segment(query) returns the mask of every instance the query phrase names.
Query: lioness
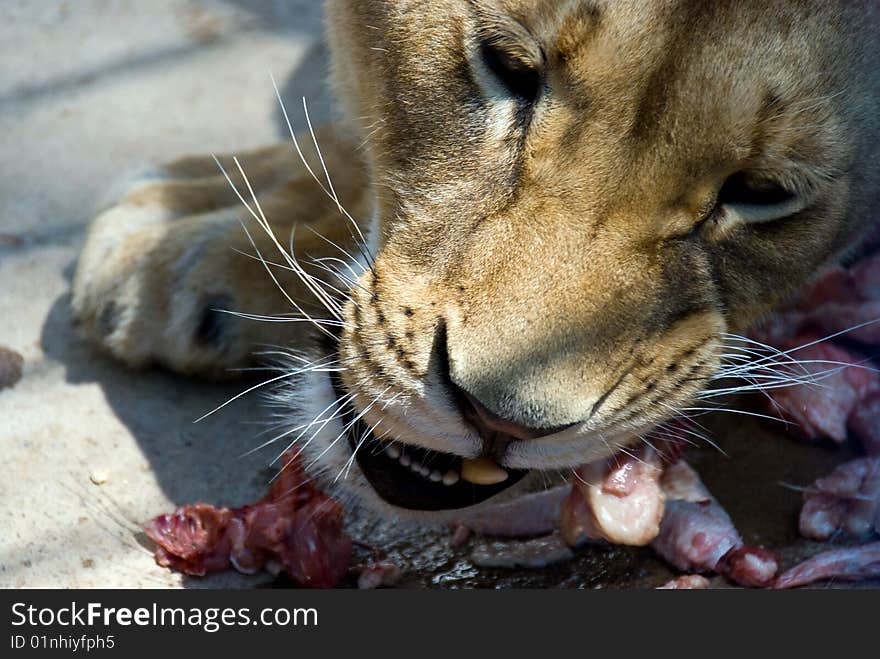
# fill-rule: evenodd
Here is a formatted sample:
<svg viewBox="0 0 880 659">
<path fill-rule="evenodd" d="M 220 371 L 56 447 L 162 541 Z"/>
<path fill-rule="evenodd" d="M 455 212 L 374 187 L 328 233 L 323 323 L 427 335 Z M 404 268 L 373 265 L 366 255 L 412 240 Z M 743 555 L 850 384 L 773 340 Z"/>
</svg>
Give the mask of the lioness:
<svg viewBox="0 0 880 659">
<path fill-rule="evenodd" d="M 252 361 L 255 350 L 281 361 L 276 399 L 290 423 L 277 445 L 294 442 L 313 472 L 380 509 L 440 520 L 509 489 L 529 472 L 565 469 L 612 454 L 690 404 L 716 373 L 731 338 L 861 241 L 880 208 L 880 4 L 871 0 L 328 0 L 326 11 L 335 85 L 345 117 L 313 133 L 301 106 L 286 108 L 294 142 L 233 158 L 189 158 L 170 164 L 155 178 L 136 186 L 94 222 L 74 280 L 73 309 L 84 333 L 128 365 L 159 363 L 182 373 L 217 376 Z"/>
</svg>

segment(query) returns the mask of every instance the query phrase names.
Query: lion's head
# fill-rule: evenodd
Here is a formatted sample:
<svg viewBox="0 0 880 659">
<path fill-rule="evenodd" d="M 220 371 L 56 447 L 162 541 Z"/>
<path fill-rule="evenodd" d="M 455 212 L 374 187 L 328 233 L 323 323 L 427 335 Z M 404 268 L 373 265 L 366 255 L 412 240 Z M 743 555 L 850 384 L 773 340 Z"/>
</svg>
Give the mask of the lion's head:
<svg viewBox="0 0 880 659">
<path fill-rule="evenodd" d="M 855 243 L 875 209 L 878 178 L 878 12 L 870 2 L 787 1 L 775 2 L 504 0 L 329 1 L 328 17 L 337 86 L 350 122 L 363 140 L 376 201 L 364 258 L 367 270 L 348 292 L 334 395 L 352 401 L 347 442 L 332 442 L 334 431 L 317 447 L 340 468 L 363 443 L 380 438 L 381 444 L 357 451 L 359 467 L 381 500 L 408 509 L 440 510 L 472 505 L 504 489 L 527 471 L 566 468 L 609 455 L 689 405 L 717 370 L 729 333 L 740 331 Z"/>
</svg>

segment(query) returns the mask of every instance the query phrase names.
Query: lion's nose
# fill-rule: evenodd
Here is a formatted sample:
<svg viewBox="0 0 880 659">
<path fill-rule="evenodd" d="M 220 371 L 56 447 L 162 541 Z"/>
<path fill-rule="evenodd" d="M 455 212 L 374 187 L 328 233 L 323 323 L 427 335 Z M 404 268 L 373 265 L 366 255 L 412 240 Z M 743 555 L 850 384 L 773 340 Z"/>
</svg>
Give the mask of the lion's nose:
<svg viewBox="0 0 880 659">
<path fill-rule="evenodd" d="M 437 330 L 432 358 L 434 370 L 444 383 L 453 393 L 466 420 L 474 426 L 488 447 L 505 445 L 513 440 L 530 440 L 556 433 L 576 424 L 554 427 L 534 428 L 505 418 L 492 411 L 475 396 L 454 381 L 450 367 L 445 324 L 441 324 Z"/>
</svg>

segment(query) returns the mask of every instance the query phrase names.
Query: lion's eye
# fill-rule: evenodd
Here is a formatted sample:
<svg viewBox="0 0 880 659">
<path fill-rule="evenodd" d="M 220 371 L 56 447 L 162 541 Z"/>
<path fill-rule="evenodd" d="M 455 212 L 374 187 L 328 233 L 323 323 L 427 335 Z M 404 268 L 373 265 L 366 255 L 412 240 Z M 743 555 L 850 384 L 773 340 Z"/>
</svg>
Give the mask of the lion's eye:
<svg viewBox="0 0 880 659">
<path fill-rule="evenodd" d="M 490 42 L 484 42 L 481 46 L 481 55 L 487 67 L 502 84 L 511 96 L 524 103 L 531 104 L 537 100 L 541 87 L 541 76 L 539 71 L 525 62 L 506 52 Z"/>
<path fill-rule="evenodd" d="M 727 179 L 718 194 L 716 206 L 717 211 L 722 212 L 730 219 L 736 219 L 747 222 L 766 222 L 790 216 L 806 207 L 806 201 L 800 194 L 789 189 L 776 181 L 746 172 L 738 172 Z"/>
</svg>

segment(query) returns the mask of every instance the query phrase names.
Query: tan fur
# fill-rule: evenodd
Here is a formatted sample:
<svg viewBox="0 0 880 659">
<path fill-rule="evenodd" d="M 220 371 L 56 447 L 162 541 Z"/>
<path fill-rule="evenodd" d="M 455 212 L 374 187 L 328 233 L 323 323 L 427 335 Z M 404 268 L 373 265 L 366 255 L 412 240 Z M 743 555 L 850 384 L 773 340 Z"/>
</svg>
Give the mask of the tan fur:
<svg viewBox="0 0 880 659">
<path fill-rule="evenodd" d="M 303 342 L 308 333 L 302 324 L 245 321 L 229 315 L 214 318 L 228 327 L 230 333 L 219 345 L 199 341 L 195 335 L 202 315 L 214 306 L 237 312 L 266 316 L 291 312 L 291 307 L 257 257 L 257 249 L 269 263 L 285 265 L 269 237 L 248 214 L 211 157 L 182 159 L 167 166 L 158 176 L 132 188 L 117 204 L 99 215 L 93 223 L 74 278 L 72 306 L 81 331 L 130 366 L 158 363 L 187 374 L 229 377 L 231 368 L 247 365 L 258 346 Z M 351 239 L 344 223 L 339 221 L 335 204 L 321 194 L 315 194 L 316 186 L 291 145 L 283 145 L 242 155 L 238 158 L 278 239 L 286 245 L 295 226 L 301 225 L 295 241 L 296 255 L 326 255 L 331 249 L 317 234 L 342 245 Z M 367 211 L 365 179 L 358 159 L 351 157 L 352 147 L 328 130 L 318 134 L 328 166 L 345 173 L 336 189 L 348 208 L 360 215 Z M 293 273 L 272 265 L 271 271 L 288 295 L 312 313 L 320 314 L 302 282 Z M 247 189 L 230 155 L 219 159 L 237 187 L 247 196 Z"/>
<path fill-rule="evenodd" d="M 327 0 L 327 22 L 334 58 L 334 81 L 346 115 L 335 130 L 317 137 L 346 208 L 368 228 L 376 263 L 349 292 L 339 352 L 347 367 L 341 377 L 362 410 L 379 395 L 396 402 L 364 416 L 398 440 L 471 457 L 489 451 L 448 394 L 451 381 L 504 419 L 551 433 L 542 439 L 514 441 L 493 456 L 509 467 L 568 467 L 608 454 L 689 403 L 717 368 L 723 332 L 741 330 L 854 245 L 877 217 L 880 179 L 880 14 L 874 1 L 541 0 Z M 74 285 L 74 308 L 89 335 L 129 364 L 157 361 L 184 372 L 213 374 L 244 362 L 256 342 L 289 344 L 305 338 L 289 325 L 236 322 L 221 348 L 197 345 L 191 338 L 206 299 L 227 298 L 238 311 L 266 314 L 289 310 L 260 264 L 236 254 L 231 247 L 254 253 L 236 220 L 243 213 L 224 180 L 196 159 L 170 168 L 172 180 L 136 190 L 95 221 Z M 263 206 L 279 237 L 297 223 L 312 223 L 338 243 L 348 237 L 348 225 L 287 146 L 242 159 L 262 190 Z M 701 221 L 727 178 L 740 171 L 757 172 L 797 190 L 804 203 L 792 216 L 764 223 Z M 529 120 L 519 125 L 479 59 L 477 40 L 488 35 L 515 57 L 540 67 L 544 88 Z M 333 248 L 301 230 L 295 243 L 300 254 L 333 255 Z M 299 281 L 287 275 L 279 280 L 294 297 L 308 297 Z M 265 234 L 252 232 L 264 256 L 277 259 Z"/>
</svg>

